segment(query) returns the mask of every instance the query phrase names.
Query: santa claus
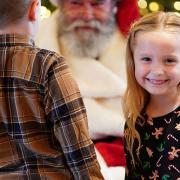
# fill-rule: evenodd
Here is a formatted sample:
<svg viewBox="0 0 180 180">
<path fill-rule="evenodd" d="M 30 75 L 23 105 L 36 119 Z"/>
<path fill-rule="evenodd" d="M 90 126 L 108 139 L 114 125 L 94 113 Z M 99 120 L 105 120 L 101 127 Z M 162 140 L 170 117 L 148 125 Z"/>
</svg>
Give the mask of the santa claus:
<svg viewBox="0 0 180 180">
<path fill-rule="evenodd" d="M 61 53 L 67 61 L 78 84 L 87 110 L 89 130 L 91 138 L 95 140 L 103 139 L 110 136 L 119 137 L 123 137 L 124 123 L 125 122 L 121 106 L 121 99 L 126 87 L 125 57 L 126 39 L 130 25 L 135 19 L 139 17 L 136 0 L 56 0 L 51 0 L 58 8 L 49 19 L 43 21 L 36 39 L 38 46 Z M 113 179 L 113 175 L 108 177 Z"/>
</svg>

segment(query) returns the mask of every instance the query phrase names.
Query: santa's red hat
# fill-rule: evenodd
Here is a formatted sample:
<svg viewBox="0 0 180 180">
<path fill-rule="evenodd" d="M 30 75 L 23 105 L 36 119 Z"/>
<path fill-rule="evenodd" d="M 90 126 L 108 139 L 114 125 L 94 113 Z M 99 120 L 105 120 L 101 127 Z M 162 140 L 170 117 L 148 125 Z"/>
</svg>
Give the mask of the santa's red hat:
<svg viewBox="0 0 180 180">
<path fill-rule="evenodd" d="M 126 36 L 128 33 L 128 31 L 132 22 L 139 18 L 139 13 L 137 4 L 137 0 L 118 0 L 117 7 L 117 11 L 116 18 L 118 26 L 123 34 Z M 61 0 L 50 0 L 54 5 L 58 6 L 58 2 Z"/>
<path fill-rule="evenodd" d="M 125 36 L 127 35 L 132 22 L 133 22 L 140 17 L 138 8 L 137 4 L 137 0 L 120 0 L 119 2 L 118 0 L 117 6 L 118 10 L 117 8 L 117 13 L 116 15 L 118 27 L 119 27 L 121 31 Z"/>
</svg>

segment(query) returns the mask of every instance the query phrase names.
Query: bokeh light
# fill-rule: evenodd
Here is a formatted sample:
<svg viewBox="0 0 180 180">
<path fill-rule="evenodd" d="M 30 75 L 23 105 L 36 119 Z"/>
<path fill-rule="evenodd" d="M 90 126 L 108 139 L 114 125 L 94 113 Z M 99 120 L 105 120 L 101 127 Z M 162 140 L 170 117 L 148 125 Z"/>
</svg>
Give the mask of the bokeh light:
<svg viewBox="0 0 180 180">
<path fill-rule="evenodd" d="M 149 5 L 149 9 L 153 12 L 160 10 L 159 9 L 159 4 L 156 2 L 151 2 Z"/>
<path fill-rule="evenodd" d="M 175 1 L 174 4 L 175 11 L 176 10 L 180 10 L 180 2 L 179 1 Z"/>
<path fill-rule="evenodd" d="M 143 9 L 147 8 L 147 4 L 146 0 L 139 0 L 138 3 L 139 8 L 142 9 Z"/>
</svg>

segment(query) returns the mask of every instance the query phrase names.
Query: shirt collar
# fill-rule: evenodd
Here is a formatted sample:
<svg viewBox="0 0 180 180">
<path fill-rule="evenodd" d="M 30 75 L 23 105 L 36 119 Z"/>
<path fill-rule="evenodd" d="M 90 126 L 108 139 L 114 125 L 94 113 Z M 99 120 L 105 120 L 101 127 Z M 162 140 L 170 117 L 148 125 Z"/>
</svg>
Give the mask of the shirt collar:
<svg viewBox="0 0 180 180">
<path fill-rule="evenodd" d="M 4 35 L 0 35 L 0 44 L 1 48 L 3 46 L 15 46 L 20 45 L 31 46 L 35 46 L 35 43 L 33 39 L 29 36 L 25 35 L 9 34 L 2 34 Z"/>
</svg>

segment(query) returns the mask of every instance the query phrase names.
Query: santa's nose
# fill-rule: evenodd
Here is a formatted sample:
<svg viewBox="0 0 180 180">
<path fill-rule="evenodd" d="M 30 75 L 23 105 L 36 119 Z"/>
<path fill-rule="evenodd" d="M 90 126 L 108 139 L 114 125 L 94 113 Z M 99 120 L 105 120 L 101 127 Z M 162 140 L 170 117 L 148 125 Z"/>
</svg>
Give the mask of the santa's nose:
<svg viewBox="0 0 180 180">
<path fill-rule="evenodd" d="M 94 18 L 93 11 L 93 6 L 92 8 L 91 4 L 87 3 L 84 3 L 83 7 L 81 8 L 80 13 L 81 19 L 83 19 L 85 21 L 89 21 L 93 19 Z"/>
</svg>

